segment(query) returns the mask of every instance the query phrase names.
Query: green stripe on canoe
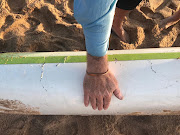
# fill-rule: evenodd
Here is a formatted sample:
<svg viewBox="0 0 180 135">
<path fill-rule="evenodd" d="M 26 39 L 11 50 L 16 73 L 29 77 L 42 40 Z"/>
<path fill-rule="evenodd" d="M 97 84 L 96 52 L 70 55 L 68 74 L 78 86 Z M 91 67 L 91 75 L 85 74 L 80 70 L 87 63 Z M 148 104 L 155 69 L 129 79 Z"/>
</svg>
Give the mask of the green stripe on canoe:
<svg viewBox="0 0 180 135">
<path fill-rule="evenodd" d="M 2 54 L 0 54 L 0 64 L 28 64 L 53 63 L 73 63 L 86 62 L 86 56 L 47 56 L 31 57 L 27 56 L 9 55 L 8 57 L 8 52 L 6 55 Z M 177 52 L 173 53 L 152 53 L 134 54 L 120 54 L 108 55 L 108 60 L 111 61 L 120 61 L 137 60 L 141 60 L 158 59 L 176 59 L 180 58 L 180 52 Z"/>
</svg>

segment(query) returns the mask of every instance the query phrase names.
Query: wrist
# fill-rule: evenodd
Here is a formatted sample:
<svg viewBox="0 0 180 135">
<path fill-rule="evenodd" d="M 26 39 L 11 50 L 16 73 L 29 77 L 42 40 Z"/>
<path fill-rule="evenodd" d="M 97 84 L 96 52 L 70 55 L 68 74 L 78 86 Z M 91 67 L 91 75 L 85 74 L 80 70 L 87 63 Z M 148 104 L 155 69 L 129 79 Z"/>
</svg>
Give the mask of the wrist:
<svg viewBox="0 0 180 135">
<path fill-rule="evenodd" d="M 107 55 L 100 57 L 93 56 L 87 53 L 87 72 L 90 73 L 105 73 L 108 69 L 108 62 Z"/>
</svg>

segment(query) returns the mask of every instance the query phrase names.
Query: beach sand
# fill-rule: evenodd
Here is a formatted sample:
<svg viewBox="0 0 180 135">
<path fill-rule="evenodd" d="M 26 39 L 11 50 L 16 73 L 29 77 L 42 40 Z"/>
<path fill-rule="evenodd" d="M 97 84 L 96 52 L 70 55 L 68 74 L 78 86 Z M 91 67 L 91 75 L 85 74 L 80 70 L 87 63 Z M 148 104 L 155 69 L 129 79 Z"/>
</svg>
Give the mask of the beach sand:
<svg viewBox="0 0 180 135">
<path fill-rule="evenodd" d="M 1 0 L 0 3 L 1 7 L 0 12 L 0 52 L 17 52 L 52 51 L 78 51 L 85 50 L 85 46 L 83 32 L 80 24 L 77 23 L 73 16 L 73 0 L 15 0 Z M 177 9 L 180 4 L 180 0 L 174 0 L 171 2 L 166 2 L 167 4 L 163 6 L 162 2 L 168 0 L 151 0 L 148 2 L 142 1 L 139 6 L 135 9 L 128 15 L 124 24 L 124 28 L 128 33 L 130 37 L 130 44 L 120 41 L 118 37 L 113 33 L 111 34 L 110 43 L 110 49 L 133 49 L 146 48 L 169 47 L 173 47 L 180 46 L 179 42 L 180 40 L 180 22 L 177 24 L 167 29 L 160 32 L 158 23 L 159 24 L 161 20 L 172 15 Z"/>
<path fill-rule="evenodd" d="M 166 115 L 168 116 L 38 116 L 16 115 L 12 115 L 2 114 L 0 117 L 0 134 L 3 135 L 60 135 L 180 135 L 180 116 Z"/>
<path fill-rule="evenodd" d="M 85 45 L 82 27 L 76 21 L 73 16 L 73 0 L 0 0 L 0 52 L 28 52 L 51 51 L 85 51 Z M 43 134 L 48 135 L 66 135 L 64 134 L 72 135 L 102 135 L 147 135 L 180 135 L 180 116 L 176 115 L 150 116 L 40 116 L 5 114 L 0 114 L 0 135 L 39 135 Z M 126 18 L 124 25 L 125 30 L 127 31 L 130 37 L 130 43 L 125 43 L 119 40 L 119 38 L 113 33 L 111 34 L 110 41 L 110 49 L 113 50 L 149 48 L 170 47 L 180 47 L 180 22 L 160 32 L 159 25 L 161 20 L 174 14 L 180 4 L 180 0 L 147 0 L 141 2 L 138 7 L 131 12 Z"/>
</svg>

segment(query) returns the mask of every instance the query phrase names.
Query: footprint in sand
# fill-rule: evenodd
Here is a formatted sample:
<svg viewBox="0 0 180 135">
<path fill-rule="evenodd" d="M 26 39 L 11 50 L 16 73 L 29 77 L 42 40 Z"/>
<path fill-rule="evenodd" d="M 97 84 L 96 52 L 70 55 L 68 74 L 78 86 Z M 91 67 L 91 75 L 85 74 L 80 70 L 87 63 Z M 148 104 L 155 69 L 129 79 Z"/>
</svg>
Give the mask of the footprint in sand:
<svg viewBox="0 0 180 135">
<path fill-rule="evenodd" d="M 172 2 L 173 3 L 170 3 L 168 7 L 174 10 L 176 10 L 178 8 L 178 4 L 177 6 L 176 4 Z"/>
<path fill-rule="evenodd" d="M 37 19 L 33 17 L 28 17 L 27 20 L 27 22 L 31 25 L 30 30 L 26 31 L 28 32 L 32 32 L 36 29 L 38 29 L 36 28 L 40 25 L 40 21 Z"/>
<path fill-rule="evenodd" d="M 131 13 L 130 11 L 129 18 L 133 20 L 134 20 L 134 22 L 142 26 L 146 29 L 151 29 L 156 25 L 155 21 L 151 18 L 147 17 L 142 11 L 138 9 L 134 9 Z"/>
<path fill-rule="evenodd" d="M 24 7 L 25 5 L 26 7 L 26 0 L 7 0 L 7 2 L 10 8 L 13 13 L 23 13 L 22 10 Z"/>
<path fill-rule="evenodd" d="M 55 15 L 51 12 L 48 6 L 44 6 L 40 8 L 41 9 L 35 8 L 32 13 L 32 14 L 35 19 L 36 17 L 36 20 L 39 20 L 43 25 L 46 31 L 52 31 L 52 30 L 54 27 L 55 23 L 57 19 Z"/>
<path fill-rule="evenodd" d="M 14 20 L 13 16 L 9 15 L 8 15 L 5 20 L 5 22 L 3 26 L 1 27 L 1 31 L 3 31 L 11 25 L 13 24 Z"/>
<path fill-rule="evenodd" d="M 150 8 L 146 7 L 141 7 L 140 10 L 148 17 L 154 19 L 158 19 L 159 20 L 164 18 L 163 15 L 157 12 L 156 14 L 156 12 L 154 13 Z"/>
</svg>

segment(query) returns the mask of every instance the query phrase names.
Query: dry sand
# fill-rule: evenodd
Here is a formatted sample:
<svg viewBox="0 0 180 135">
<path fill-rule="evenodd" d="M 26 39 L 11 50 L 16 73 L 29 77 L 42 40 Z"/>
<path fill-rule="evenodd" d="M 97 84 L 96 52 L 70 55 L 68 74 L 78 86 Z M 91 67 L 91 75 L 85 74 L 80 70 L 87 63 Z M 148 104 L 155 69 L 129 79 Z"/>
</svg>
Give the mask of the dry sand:
<svg viewBox="0 0 180 135">
<path fill-rule="evenodd" d="M 2 114 L 0 117 L 0 134 L 3 135 L 60 135 L 180 135 L 180 116 L 87 116 L 48 116 L 38 116 L 16 115 L 10 115 Z"/>
<path fill-rule="evenodd" d="M 81 27 L 73 17 L 73 0 L 0 0 L 0 52 L 17 52 L 52 51 L 70 51 L 85 50 L 83 32 Z M 0 135 L 41 135 L 39 134 L 52 135 L 56 134 L 59 135 L 69 134 L 67 135 L 75 134 L 82 135 L 86 134 L 97 135 L 103 134 L 108 135 L 118 135 L 122 134 L 129 135 L 180 135 L 180 116 L 90 116 L 86 117 L 80 116 L 34 116 L 2 114 L 0 116 Z M 177 9 L 180 1 L 179 0 L 146 0 L 141 2 L 139 6 L 128 15 L 124 24 L 124 27 L 130 36 L 130 44 L 121 42 L 112 32 L 110 40 L 110 49 L 132 49 L 141 48 L 174 47 L 180 46 L 180 22 L 169 28 L 160 32 L 158 23 L 159 24 L 161 20 L 172 15 Z M 161 4 L 164 1 L 166 4 Z"/>
<path fill-rule="evenodd" d="M 0 3 L 1 8 L 0 9 L 0 52 L 20 52 L 43 51 L 64 51 L 85 50 L 84 39 L 83 32 L 81 27 L 76 21 L 73 16 L 73 0 L 6 0 L 1 0 Z M 158 25 L 163 18 L 171 16 L 177 9 L 180 4 L 179 0 L 174 0 L 171 2 L 165 2 L 168 4 L 164 5 L 161 3 L 168 0 L 150 0 L 148 3 L 148 2 L 142 1 L 138 7 L 132 11 L 126 19 L 128 20 L 124 22 L 124 27 L 130 36 L 131 44 L 121 42 L 118 37 L 111 33 L 110 44 L 110 49 L 130 49 L 143 48 L 180 46 L 179 42 L 180 40 L 179 32 L 180 30 L 180 22 L 177 24 L 161 32 L 159 30 L 159 25 Z"/>
</svg>

